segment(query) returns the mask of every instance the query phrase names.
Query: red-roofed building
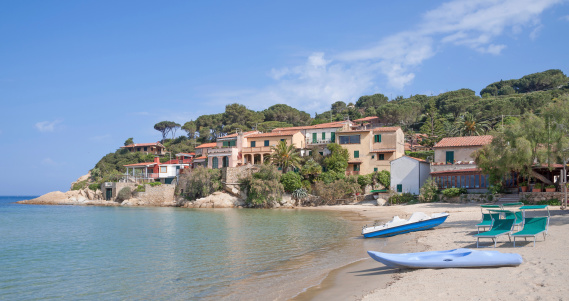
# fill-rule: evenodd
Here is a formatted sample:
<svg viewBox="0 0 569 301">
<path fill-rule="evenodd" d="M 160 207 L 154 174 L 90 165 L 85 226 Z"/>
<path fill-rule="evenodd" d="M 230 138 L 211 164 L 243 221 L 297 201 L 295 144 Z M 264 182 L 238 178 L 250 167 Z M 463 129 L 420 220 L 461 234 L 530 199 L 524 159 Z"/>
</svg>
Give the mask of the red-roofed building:
<svg viewBox="0 0 569 301">
<path fill-rule="evenodd" d="M 289 145 L 294 145 L 296 149 L 301 149 L 305 148 L 305 137 L 300 130 L 296 129 L 297 130 L 284 130 L 280 131 L 274 130 L 268 133 L 258 133 L 247 136 L 247 145 L 242 148 L 242 152 L 244 163 L 259 164 L 263 163 L 272 152 L 271 147 L 275 146 L 282 141 L 284 141 Z"/>
<path fill-rule="evenodd" d="M 144 143 L 132 144 L 125 146 L 119 147 L 125 149 L 126 149 L 130 152 L 142 152 L 148 154 L 160 155 L 164 155 L 166 150 L 164 146 L 159 142 L 154 142 L 156 143 Z"/>
<path fill-rule="evenodd" d="M 147 162 L 123 165 L 127 169 L 122 181 L 129 183 L 142 183 L 156 181 L 162 182 L 164 184 L 172 184 L 175 180 L 182 170 L 189 168 L 190 164 L 181 164 L 175 159 L 169 161 L 165 163 L 160 163 L 160 157 L 155 157 L 153 162 Z"/>
<path fill-rule="evenodd" d="M 493 137 L 489 135 L 483 136 L 450 137 L 440 140 L 434 147 L 435 154 L 434 161 L 431 165 L 431 174 L 437 182 L 441 189 L 457 187 L 458 188 L 465 188 L 470 192 L 486 192 L 488 185 L 488 176 L 483 174 L 474 161 L 474 152 L 480 149 L 485 145 L 491 143 Z"/>
<path fill-rule="evenodd" d="M 249 136 L 261 133 L 257 131 L 249 131 L 247 132 L 240 132 L 217 138 L 216 146 L 214 148 L 208 149 L 207 159 L 207 166 L 214 169 L 226 167 L 237 167 L 246 164 L 245 160 L 242 153 L 243 148 L 246 147 Z"/>
</svg>

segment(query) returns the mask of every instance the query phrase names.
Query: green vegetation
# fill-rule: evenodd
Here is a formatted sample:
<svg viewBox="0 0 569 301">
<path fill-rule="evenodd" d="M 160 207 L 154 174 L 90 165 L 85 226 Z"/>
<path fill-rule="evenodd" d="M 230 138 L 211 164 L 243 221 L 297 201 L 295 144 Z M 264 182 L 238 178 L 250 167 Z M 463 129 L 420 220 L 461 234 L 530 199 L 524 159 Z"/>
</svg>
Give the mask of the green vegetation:
<svg viewBox="0 0 569 301">
<path fill-rule="evenodd" d="M 81 190 L 85 188 L 86 186 L 87 188 L 87 180 L 83 180 L 85 181 L 81 181 L 74 184 L 73 185 L 71 189 L 72 190 Z"/>
<path fill-rule="evenodd" d="M 180 176 L 179 182 L 177 188 L 177 192 L 189 200 L 195 200 L 199 198 L 205 197 L 222 188 L 221 181 L 221 174 L 220 169 L 210 169 L 199 166 L 190 173 L 185 173 Z"/>
<path fill-rule="evenodd" d="M 430 150 L 428 151 L 414 151 L 416 152 L 409 151 L 405 151 L 405 154 L 410 157 L 417 158 L 421 159 L 426 160 L 429 158 L 432 161 L 434 158 L 434 151 Z"/>
<path fill-rule="evenodd" d="M 99 183 L 92 183 L 94 184 L 90 184 L 88 187 L 89 189 L 93 191 L 100 190 L 101 188 L 101 184 Z"/>
<path fill-rule="evenodd" d="M 247 191 L 247 203 L 252 206 L 257 207 L 264 207 L 262 208 L 272 207 L 273 203 L 277 202 L 281 199 L 284 192 L 284 188 L 280 181 L 281 177 L 281 173 L 275 166 L 267 165 L 262 165 L 259 171 L 241 179 L 240 182 Z"/>
<path fill-rule="evenodd" d="M 467 192 L 465 188 L 448 188 L 443 190 L 442 189 L 442 194 L 447 197 L 456 197 L 462 194 L 468 193 Z"/>
<path fill-rule="evenodd" d="M 391 177 L 390 176 L 390 172 L 386 170 L 381 170 L 383 171 L 376 172 L 374 173 L 374 177 L 378 183 L 380 183 L 385 189 L 389 190 L 390 188 L 390 181 Z"/>
<path fill-rule="evenodd" d="M 275 146 L 271 146 L 272 153 L 269 157 L 271 163 L 276 166 L 282 169 L 283 172 L 287 172 L 290 168 L 299 168 L 300 166 L 301 158 L 299 154 L 296 150 L 295 145 L 287 145 L 286 141 L 281 141 Z"/>
<path fill-rule="evenodd" d="M 126 200 L 130 199 L 132 196 L 132 192 L 130 188 L 128 187 L 123 187 L 118 193 L 116 198 L 117 202 L 121 203 Z"/>
<path fill-rule="evenodd" d="M 160 182 L 151 182 L 147 185 L 150 185 L 152 187 L 159 186 L 163 184 Z"/>
<path fill-rule="evenodd" d="M 298 173 L 291 171 L 289 171 L 281 176 L 280 182 L 281 182 L 283 186 L 285 191 L 291 193 L 301 188 L 302 188 L 302 175 L 301 177 Z"/>
<path fill-rule="evenodd" d="M 356 193 L 361 192 L 361 188 L 357 181 L 357 176 L 349 176 L 351 177 L 341 178 L 329 183 L 322 181 L 315 181 L 313 193 L 323 199 L 324 203 L 328 205 L 332 204 L 336 204 L 344 202 L 349 198 Z"/>
<path fill-rule="evenodd" d="M 424 202 L 435 202 L 439 201 L 439 188 L 435 180 L 431 177 L 429 177 L 425 182 L 423 185 L 420 190 L 419 201 Z"/>
<path fill-rule="evenodd" d="M 418 201 L 418 196 L 414 194 L 410 193 L 403 193 L 397 194 L 397 193 L 390 196 L 389 201 L 392 204 L 400 204 L 413 203 Z"/>
</svg>

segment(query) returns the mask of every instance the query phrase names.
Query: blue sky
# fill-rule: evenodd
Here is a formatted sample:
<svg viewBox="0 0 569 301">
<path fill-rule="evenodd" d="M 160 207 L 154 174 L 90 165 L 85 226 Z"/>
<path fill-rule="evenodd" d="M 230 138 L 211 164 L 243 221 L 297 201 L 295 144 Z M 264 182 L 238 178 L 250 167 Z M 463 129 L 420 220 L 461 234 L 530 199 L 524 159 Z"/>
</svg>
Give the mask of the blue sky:
<svg viewBox="0 0 569 301">
<path fill-rule="evenodd" d="M 223 112 L 225 104 L 238 102 L 258 111 L 277 103 L 285 103 L 313 114 L 324 111 L 335 101 L 355 102 L 359 96 L 380 93 L 392 98 L 398 95 L 434 94 L 467 87 L 478 92 L 488 84 L 554 68 L 569 73 L 568 59 L 569 3 L 557 0 L 391 1 L 166 1 L 43 1 L 4 1 L 0 6 L 0 146 L 1 152 L 0 195 L 36 195 L 55 190 L 66 191 L 72 181 L 84 174 L 104 155 L 117 149 L 129 136 L 139 143 L 159 141 L 161 135 L 152 128 L 157 121 L 168 120 L 184 123 L 200 115 Z"/>
</svg>

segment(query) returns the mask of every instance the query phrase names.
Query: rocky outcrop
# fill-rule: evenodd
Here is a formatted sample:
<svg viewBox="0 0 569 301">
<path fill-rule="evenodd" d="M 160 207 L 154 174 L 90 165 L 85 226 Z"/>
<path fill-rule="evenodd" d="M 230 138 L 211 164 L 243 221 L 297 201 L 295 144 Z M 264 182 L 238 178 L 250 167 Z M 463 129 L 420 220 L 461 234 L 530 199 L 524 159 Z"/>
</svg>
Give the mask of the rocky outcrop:
<svg viewBox="0 0 569 301">
<path fill-rule="evenodd" d="M 80 177 L 74 182 L 72 182 L 70 188 L 70 192 L 73 189 L 74 185 L 84 181 L 88 181 L 91 175 L 91 173 L 89 170 L 88 174 L 84 175 Z"/>
<path fill-rule="evenodd" d="M 194 201 L 188 201 L 183 203 L 181 207 L 194 208 L 234 208 L 243 207 L 245 204 L 244 200 L 238 197 L 229 194 L 225 192 L 218 191 L 206 197 L 198 199 Z"/>
<path fill-rule="evenodd" d="M 59 191 L 51 192 L 34 199 L 20 201 L 17 203 L 28 204 L 59 205 L 92 205 L 111 206 L 115 206 L 119 203 L 104 201 L 103 199 L 101 190 L 93 191 L 87 188 L 82 190 L 72 190 L 64 193 Z"/>
</svg>

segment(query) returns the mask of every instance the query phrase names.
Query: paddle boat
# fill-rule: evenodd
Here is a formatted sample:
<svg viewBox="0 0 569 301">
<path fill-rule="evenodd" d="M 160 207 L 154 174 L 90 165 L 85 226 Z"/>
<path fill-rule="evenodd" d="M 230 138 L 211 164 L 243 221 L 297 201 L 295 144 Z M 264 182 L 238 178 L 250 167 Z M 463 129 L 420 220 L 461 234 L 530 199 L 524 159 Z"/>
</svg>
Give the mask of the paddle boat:
<svg viewBox="0 0 569 301">
<path fill-rule="evenodd" d="M 462 248 L 450 250 L 413 253 L 395 254 L 384 253 L 372 251 L 368 251 L 368 254 L 375 260 L 384 264 L 389 267 L 398 268 L 465 268 L 488 267 L 513 266 L 520 265 L 523 261 L 521 255 L 513 253 L 502 253 L 498 251 L 480 251 L 469 249 Z"/>
<path fill-rule="evenodd" d="M 364 226 L 362 230 L 362 234 L 364 238 L 377 237 L 388 237 L 400 234 L 429 229 L 441 224 L 446 220 L 449 215 L 448 213 L 435 213 L 429 216 L 422 212 L 415 212 L 409 219 L 405 220 L 396 216 L 389 222 L 382 225 L 374 225 L 370 227 Z"/>
</svg>

